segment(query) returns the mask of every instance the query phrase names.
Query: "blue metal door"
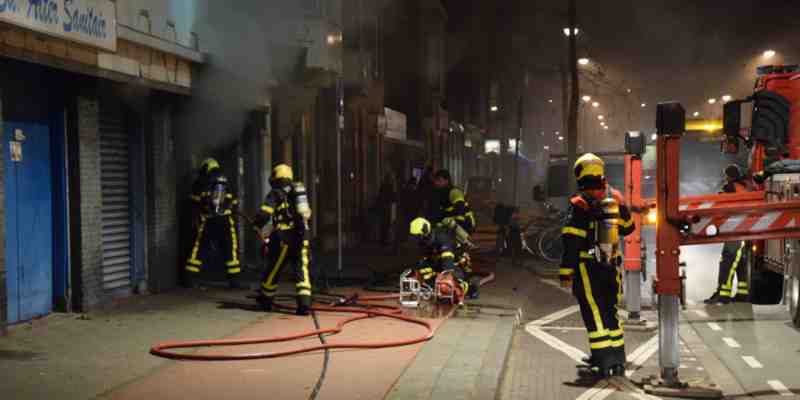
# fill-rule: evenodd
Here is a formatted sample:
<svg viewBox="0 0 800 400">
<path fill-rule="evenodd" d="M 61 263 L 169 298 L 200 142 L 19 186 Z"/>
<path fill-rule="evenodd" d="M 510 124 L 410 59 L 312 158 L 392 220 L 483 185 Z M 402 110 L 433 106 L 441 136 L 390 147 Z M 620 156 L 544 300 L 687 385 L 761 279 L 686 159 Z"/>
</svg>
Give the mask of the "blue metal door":
<svg viewBox="0 0 800 400">
<path fill-rule="evenodd" d="M 53 298 L 53 218 L 52 175 L 49 126 L 44 124 L 4 122 L 3 129 L 6 174 L 5 185 L 6 201 L 5 207 L 7 229 L 6 239 L 8 302 L 8 318 L 10 323 L 27 320 L 47 314 L 52 310 Z"/>
</svg>

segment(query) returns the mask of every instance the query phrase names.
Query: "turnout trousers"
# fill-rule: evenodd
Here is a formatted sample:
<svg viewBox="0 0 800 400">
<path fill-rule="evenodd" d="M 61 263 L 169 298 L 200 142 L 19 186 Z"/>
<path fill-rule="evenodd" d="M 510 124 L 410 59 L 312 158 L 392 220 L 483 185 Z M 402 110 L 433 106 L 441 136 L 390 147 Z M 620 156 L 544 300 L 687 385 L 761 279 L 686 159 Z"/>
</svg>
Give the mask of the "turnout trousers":
<svg viewBox="0 0 800 400">
<path fill-rule="evenodd" d="M 739 242 L 725 242 L 723 248 L 719 266 L 718 285 L 718 292 L 721 297 L 736 297 L 742 299 L 748 298 L 749 292 L 749 288 L 747 276 L 748 242 L 743 241 Z M 737 285 L 737 289 L 734 294 L 734 277 L 736 277 Z"/>
<path fill-rule="evenodd" d="M 573 283 L 573 293 L 578 302 L 582 318 L 587 329 L 589 345 L 591 352 L 592 363 L 601 368 L 607 369 L 613 366 L 625 364 L 626 358 L 624 346 L 623 329 L 617 314 L 617 304 L 621 301 L 622 291 L 621 272 L 616 268 L 595 263 L 591 261 L 580 261 Z"/>
<path fill-rule="evenodd" d="M 291 269 L 298 299 L 302 304 L 310 304 L 312 286 L 309 273 L 310 258 L 309 241 L 302 237 L 276 238 L 285 235 L 277 234 L 270 240 L 267 258 L 267 268 L 261 283 L 261 291 L 264 296 L 270 299 L 274 298 L 277 293 L 280 274 L 284 267 L 288 265 Z"/>
<path fill-rule="evenodd" d="M 197 273 L 201 271 L 210 254 L 212 244 L 215 244 L 221 256 L 224 257 L 226 269 L 229 275 L 237 274 L 241 272 L 240 263 L 238 256 L 238 240 L 235 221 L 233 217 L 228 215 L 220 216 L 213 216 L 201 215 L 189 257 L 186 263 L 186 270 L 190 272 Z"/>
</svg>

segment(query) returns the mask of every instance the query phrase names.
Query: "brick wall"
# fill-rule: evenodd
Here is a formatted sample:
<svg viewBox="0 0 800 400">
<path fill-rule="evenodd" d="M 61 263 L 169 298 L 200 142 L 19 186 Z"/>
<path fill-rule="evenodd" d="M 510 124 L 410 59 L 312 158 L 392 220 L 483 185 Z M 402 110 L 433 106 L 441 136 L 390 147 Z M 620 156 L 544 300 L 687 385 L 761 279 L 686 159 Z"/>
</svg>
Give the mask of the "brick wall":
<svg viewBox="0 0 800 400">
<path fill-rule="evenodd" d="M 148 279 L 148 286 L 151 291 L 157 293 L 177 286 L 179 274 L 178 235 L 178 221 L 176 197 L 177 180 L 174 139 L 172 125 L 171 107 L 154 102 L 151 117 L 151 128 L 147 130 L 146 146 L 147 152 L 147 177 L 149 198 L 147 199 L 148 215 L 147 227 Z"/>
<path fill-rule="evenodd" d="M 4 134 L 2 104 L 2 91 L 0 88 L 0 336 L 6 335 L 7 313 L 6 274 L 5 255 L 5 203 L 4 182 L 5 174 L 4 167 L 5 159 Z"/>
<path fill-rule="evenodd" d="M 80 251 L 81 307 L 84 312 L 101 302 L 103 296 L 101 263 L 102 265 L 102 227 L 101 214 L 102 202 L 100 178 L 99 103 L 97 99 L 93 98 L 82 97 L 77 100 L 79 150 L 80 206 L 81 246 Z"/>
</svg>

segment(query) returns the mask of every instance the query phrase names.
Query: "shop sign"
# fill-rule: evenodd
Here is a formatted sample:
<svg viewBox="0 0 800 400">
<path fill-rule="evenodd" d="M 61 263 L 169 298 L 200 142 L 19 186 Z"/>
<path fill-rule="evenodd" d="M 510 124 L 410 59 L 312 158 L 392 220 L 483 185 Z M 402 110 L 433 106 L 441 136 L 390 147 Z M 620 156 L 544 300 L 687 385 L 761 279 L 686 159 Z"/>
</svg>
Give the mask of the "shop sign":
<svg viewBox="0 0 800 400">
<path fill-rule="evenodd" d="M 0 21 L 64 39 L 115 52 L 117 39 L 116 10 L 115 3 L 109 0 L 0 0 Z"/>
</svg>

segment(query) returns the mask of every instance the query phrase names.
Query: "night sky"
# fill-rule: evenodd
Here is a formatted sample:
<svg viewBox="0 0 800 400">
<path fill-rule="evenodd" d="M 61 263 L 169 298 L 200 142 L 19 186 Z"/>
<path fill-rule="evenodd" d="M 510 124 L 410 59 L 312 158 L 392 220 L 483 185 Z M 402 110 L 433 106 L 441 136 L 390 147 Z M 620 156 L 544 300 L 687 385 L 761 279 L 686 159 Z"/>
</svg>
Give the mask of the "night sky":
<svg viewBox="0 0 800 400">
<path fill-rule="evenodd" d="M 706 100 L 727 94 L 737 97 L 747 96 L 753 88 L 755 66 L 770 63 L 800 64 L 800 4 L 794 1 L 733 0 L 729 1 L 707 0 L 640 1 L 626 0 L 602 1 L 578 0 L 579 57 L 588 57 L 604 75 L 601 79 L 582 79 L 581 94 L 589 94 L 608 107 L 605 113 L 617 117 L 610 123 L 615 130 L 653 129 L 655 119 L 654 108 L 633 111 L 641 113 L 635 125 L 648 125 L 627 127 L 621 116 L 642 103 L 653 105 L 660 101 L 675 100 L 683 102 L 689 118 L 696 110 L 703 117 L 720 117 L 721 102 L 711 106 Z M 499 9 L 498 30 L 526 36 L 530 47 L 529 63 L 539 66 L 561 63 L 566 57 L 566 39 L 561 30 L 566 26 L 566 1 L 524 1 L 502 0 L 494 3 Z M 470 0 L 448 0 L 447 4 L 450 20 L 451 44 L 456 50 L 450 57 L 468 57 L 470 47 L 458 42 L 465 38 L 458 35 L 472 10 L 465 6 Z M 553 77 L 534 89 L 531 98 L 553 97 L 560 93 L 557 79 Z M 624 87 L 633 89 L 629 99 L 624 101 L 621 94 L 611 92 Z M 778 53 L 768 62 L 761 55 L 768 49 Z M 507 56 L 497 58 L 497 63 L 502 64 Z"/>
</svg>

